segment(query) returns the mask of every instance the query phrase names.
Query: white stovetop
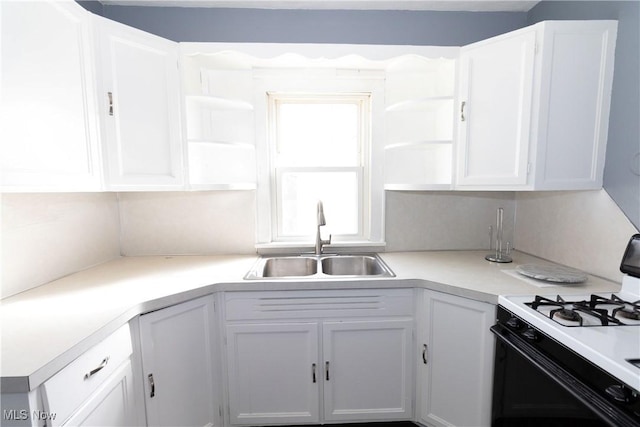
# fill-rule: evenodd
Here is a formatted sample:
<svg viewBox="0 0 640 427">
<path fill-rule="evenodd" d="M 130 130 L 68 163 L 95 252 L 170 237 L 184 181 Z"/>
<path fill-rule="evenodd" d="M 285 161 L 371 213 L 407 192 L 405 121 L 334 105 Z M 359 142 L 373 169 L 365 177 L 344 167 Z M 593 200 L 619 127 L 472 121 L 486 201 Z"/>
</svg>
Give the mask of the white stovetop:
<svg viewBox="0 0 640 427">
<path fill-rule="evenodd" d="M 635 389 L 640 391 L 640 368 L 628 362 L 628 359 L 640 359 L 640 325 L 611 326 L 568 327 L 560 325 L 545 315 L 530 308 L 524 303 L 531 302 L 532 298 L 524 296 L 503 296 L 499 296 L 499 304 L 531 325 L 542 331 Z M 622 290 L 615 294 L 627 301 L 634 302 L 640 300 L 640 280 L 626 275 L 623 280 Z M 540 295 L 555 300 L 557 293 L 541 292 Z M 580 300 L 589 298 L 589 293 L 575 297 Z M 611 293 L 598 293 L 608 298 Z"/>
</svg>

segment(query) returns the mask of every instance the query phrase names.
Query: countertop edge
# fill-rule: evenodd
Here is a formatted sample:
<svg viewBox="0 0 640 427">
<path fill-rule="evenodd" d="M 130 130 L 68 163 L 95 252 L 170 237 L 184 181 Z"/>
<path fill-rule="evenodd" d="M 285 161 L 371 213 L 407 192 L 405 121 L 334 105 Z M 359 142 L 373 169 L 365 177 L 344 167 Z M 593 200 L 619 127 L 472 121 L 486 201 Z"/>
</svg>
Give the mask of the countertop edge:
<svg viewBox="0 0 640 427">
<path fill-rule="evenodd" d="M 125 306 L 114 316 L 94 330 L 74 344 L 70 344 L 63 352 L 49 360 L 30 374 L 24 375 L 0 377 L 0 388 L 3 393 L 25 393 L 34 390 L 86 351 L 100 342 L 120 327 L 140 315 L 204 296 L 221 292 L 227 292 L 289 290 L 329 290 L 403 288 L 426 289 L 496 305 L 500 295 L 509 294 L 490 289 L 486 291 L 474 289 L 463 282 L 459 283 L 452 278 L 450 284 L 446 283 L 448 277 L 424 278 L 421 271 L 407 271 L 404 264 L 414 262 L 421 257 L 437 257 L 437 253 L 425 254 L 418 252 L 406 253 L 382 253 L 383 260 L 395 271 L 400 273 L 397 277 L 364 279 L 319 279 L 300 282 L 288 280 L 246 280 L 234 275 L 229 278 L 220 277 L 208 284 L 196 283 L 191 287 Z M 474 251 L 453 251 L 459 254 L 446 254 L 446 256 L 455 256 L 466 257 L 460 252 L 466 252 L 475 257 Z M 173 280 L 189 280 L 177 275 Z M 604 280 L 611 286 L 617 286 L 615 282 Z M 441 269 L 452 268 L 447 265 L 441 265 Z M 542 289 L 537 292 L 546 292 Z M 499 274 L 501 280 L 503 275 Z"/>
<path fill-rule="evenodd" d="M 267 291 L 280 290 L 290 290 L 292 282 L 278 281 L 246 281 L 224 281 L 162 297 L 136 304 L 78 343 L 48 363 L 31 374 L 26 376 L 0 377 L 0 389 L 3 393 L 25 393 L 36 389 L 54 375 L 85 352 L 103 340 L 120 327 L 142 314 L 161 309 L 197 298 L 221 292 Z M 417 278 L 390 278 L 386 279 L 324 280 L 305 282 L 305 286 L 296 285 L 296 290 L 331 290 L 414 288 L 426 289 L 493 304 L 497 304 L 499 296 L 445 284 Z M 238 289 L 239 284 L 243 285 L 242 289 Z"/>
</svg>

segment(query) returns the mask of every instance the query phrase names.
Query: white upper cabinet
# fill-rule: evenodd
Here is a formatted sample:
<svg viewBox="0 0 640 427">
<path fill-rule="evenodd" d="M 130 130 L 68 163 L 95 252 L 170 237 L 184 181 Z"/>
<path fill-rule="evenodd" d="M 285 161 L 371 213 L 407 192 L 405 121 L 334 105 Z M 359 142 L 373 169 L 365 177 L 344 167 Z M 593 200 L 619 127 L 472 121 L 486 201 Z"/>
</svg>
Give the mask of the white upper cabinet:
<svg viewBox="0 0 640 427">
<path fill-rule="evenodd" d="M 173 42 L 100 17 L 95 17 L 95 26 L 99 41 L 98 48 L 101 55 L 99 69 L 101 77 L 99 93 L 106 162 L 108 189 L 120 191 L 135 190 L 178 190 L 184 187 L 183 153 L 180 128 L 180 108 L 178 54 L 178 44 Z"/>
<path fill-rule="evenodd" d="M 456 185 L 458 189 L 531 190 L 601 189 L 607 137 L 617 23 L 613 21 L 548 21 L 464 47 L 460 55 L 457 164 Z"/>
<path fill-rule="evenodd" d="M 73 1 L 1 1 L 0 5 L 1 25 L 1 39 L 0 154 L 1 181 L 2 191 L 95 191 L 100 189 L 102 177 L 94 87 L 95 83 L 91 44 L 90 22 L 88 13 Z"/>
<path fill-rule="evenodd" d="M 526 185 L 532 95 L 535 40 L 535 29 L 526 29 L 463 48 L 461 53 L 460 100 L 457 119 L 460 123 L 458 153 L 458 185 Z"/>
</svg>

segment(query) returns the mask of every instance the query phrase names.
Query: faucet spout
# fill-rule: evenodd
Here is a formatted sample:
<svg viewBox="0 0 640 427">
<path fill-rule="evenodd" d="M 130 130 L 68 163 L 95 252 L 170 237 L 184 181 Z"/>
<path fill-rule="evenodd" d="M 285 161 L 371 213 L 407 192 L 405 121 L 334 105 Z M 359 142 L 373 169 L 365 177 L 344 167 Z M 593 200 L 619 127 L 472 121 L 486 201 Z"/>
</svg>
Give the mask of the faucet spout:
<svg viewBox="0 0 640 427">
<path fill-rule="evenodd" d="M 322 201 L 319 201 L 317 207 L 317 228 L 315 246 L 315 255 L 321 255 L 323 251 L 323 246 L 331 243 L 331 234 L 328 240 L 323 240 L 321 237 L 321 226 L 326 225 L 326 221 L 324 213 Z"/>
<path fill-rule="evenodd" d="M 317 225 L 320 226 L 326 225 L 326 221 L 323 208 L 323 204 L 322 201 L 318 201 L 317 208 Z"/>
</svg>

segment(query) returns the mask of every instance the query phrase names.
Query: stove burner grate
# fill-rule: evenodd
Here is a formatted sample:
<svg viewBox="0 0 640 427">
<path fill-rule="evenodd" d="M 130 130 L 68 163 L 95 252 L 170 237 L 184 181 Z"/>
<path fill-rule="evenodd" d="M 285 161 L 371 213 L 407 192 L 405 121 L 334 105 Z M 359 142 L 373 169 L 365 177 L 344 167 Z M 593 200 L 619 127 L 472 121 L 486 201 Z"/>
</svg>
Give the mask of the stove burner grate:
<svg viewBox="0 0 640 427">
<path fill-rule="evenodd" d="M 613 293 L 610 298 L 592 294 L 588 300 L 576 301 L 567 301 L 558 295 L 555 300 L 541 296 L 535 296 L 534 301 L 526 303 L 529 307 L 546 315 L 556 322 L 566 326 L 602 326 L 633 325 L 635 321 L 640 321 L 640 301 L 632 302 L 625 301 Z M 589 322 L 584 321 L 585 315 L 589 318 Z M 626 322 L 628 318 L 632 323 Z"/>
</svg>

